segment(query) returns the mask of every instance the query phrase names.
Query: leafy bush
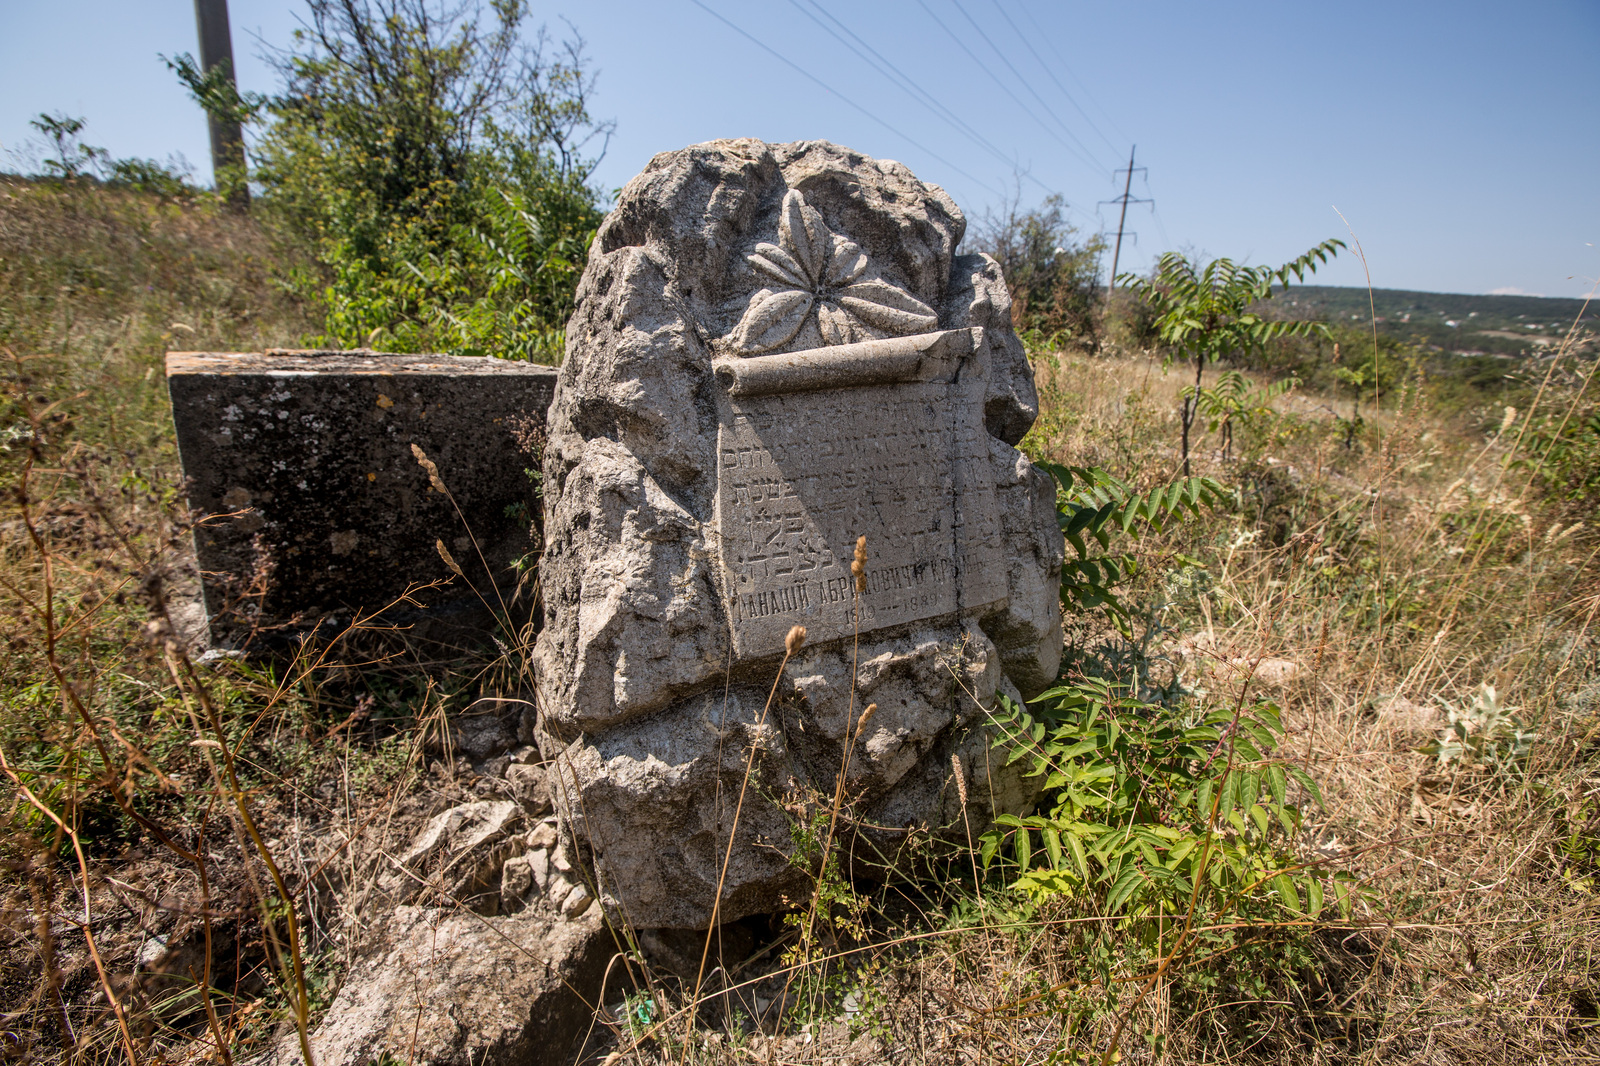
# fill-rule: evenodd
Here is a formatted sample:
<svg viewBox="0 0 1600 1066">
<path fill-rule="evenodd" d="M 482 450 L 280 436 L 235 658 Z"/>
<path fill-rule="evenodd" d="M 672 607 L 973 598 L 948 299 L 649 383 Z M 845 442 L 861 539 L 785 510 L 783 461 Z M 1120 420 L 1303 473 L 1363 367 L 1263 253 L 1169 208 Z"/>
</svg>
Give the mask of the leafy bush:
<svg viewBox="0 0 1600 1066">
<path fill-rule="evenodd" d="M 601 218 L 600 195 L 588 182 L 612 126 L 592 120 L 586 102 L 593 85 L 579 39 L 553 45 L 542 31 L 531 49 L 519 43 L 529 10 L 525 0 L 495 0 L 486 8 L 434 0 L 308 1 L 309 16 L 288 47 L 272 54 L 285 88 L 271 97 L 247 96 L 199 70 L 186 54 L 168 63 L 213 116 L 256 124 L 251 179 L 261 187 L 263 207 L 316 250 L 327 273 L 313 282 L 326 306 L 325 334 L 317 343 L 499 355 L 559 362 L 563 328 L 593 233 Z"/>
<path fill-rule="evenodd" d="M 1207 432 L 1220 433 L 1223 459 L 1231 458 L 1235 426 L 1247 428 L 1253 423 L 1273 415 L 1271 401 L 1287 393 L 1297 383 L 1291 378 L 1257 389 L 1251 380 L 1234 368 L 1223 373 L 1213 388 L 1189 386 L 1182 391 L 1186 401 L 1194 404 L 1198 416 L 1205 419 Z"/>
<path fill-rule="evenodd" d="M 55 155 L 44 160 L 45 174 L 69 180 L 96 174 L 108 162 L 108 154 L 105 149 L 83 144 L 79 135 L 87 123 L 82 117 L 73 117 L 59 112 L 53 115 L 41 113 L 28 124 L 49 139 Z"/>
<path fill-rule="evenodd" d="M 1029 761 L 1032 776 L 1045 778 L 1040 814 L 1001 817 L 983 839 L 980 856 L 988 866 L 1006 846 L 1015 863 L 1014 885 L 1031 895 L 1092 894 L 1101 913 L 1128 917 L 1223 913 L 1262 915 L 1262 904 L 1313 916 L 1321 913 L 1325 899 L 1322 874 L 1296 861 L 1289 844 L 1301 828 L 1301 809 L 1288 800 L 1291 780 L 1320 804 L 1316 782 L 1300 766 L 1272 755 L 1283 732 L 1279 709 L 1268 701 L 1198 712 L 1192 722 L 1168 708 L 1138 699 L 1131 686 L 1090 679 L 1054 687 L 1034 700 L 1037 715 L 1005 700 L 996 716 L 1010 761 Z M 1340 908 L 1348 908 L 1348 885 L 1337 887 Z"/>
<path fill-rule="evenodd" d="M 1065 220 L 1065 200 L 1058 194 L 1047 197 L 1040 206 L 1023 212 L 1015 198 L 997 214 L 987 214 L 976 235 L 978 247 L 999 262 L 1013 300 L 1013 322 L 1019 329 L 1091 346 L 1099 344 L 1100 260 L 1106 244 L 1098 234 L 1080 241 L 1077 229 Z"/>
<path fill-rule="evenodd" d="M 1455 765 L 1462 768 L 1506 769 L 1521 763 L 1527 756 L 1537 736 L 1527 730 L 1523 722 L 1509 708 L 1503 707 L 1494 686 L 1485 684 L 1471 701 L 1462 705 L 1446 704 L 1448 723 L 1437 740 L 1421 747 L 1422 753 L 1435 756 L 1441 766 Z"/>
<path fill-rule="evenodd" d="M 159 162 L 153 159 L 126 158 L 112 161 L 107 169 L 106 180 L 107 185 L 151 193 L 169 199 L 193 196 L 197 190 L 190 184 L 188 167 L 180 161 Z"/>
<path fill-rule="evenodd" d="M 1023 707 L 1002 697 L 992 715 L 998 749 L 1042 786 L 1034 812 L 1000 817 L 980 841 L 980 862 L 1032 901 L 1069 900 L 1163 957 L 1162 969 L 1203 944 L 1226 954 L 1244 945 L 1241 932 L 1255 924 L 1314 919 L 1325 910 L 1330 885 L 1340 913 L 1349 915 L 1356 881 L 1348 875 L 1333 876 L 1295 853 L 1303 824 L 1300 795 L 1320 805 L 1319 787 L 1305 769 L 1278 751 L 1284 732 L 1280 709 L 1270 701 L 1247 701 L 1248 675 L 1235 703 L 1217 705 L 1178 682 L 1152 686 L 1146 642 L 1131 641 L 1131 612 L 1116 588 L 1140 569 L 1131 551 L 1113 552 L 1113 536 L 1163 530 L 1231 498 L 1221 484 L 1192 476 L 1141 493 L 1101 469 L 1039 463 L 1057 482 L 1058 523 L 1077 556 L 1063 567 L 1061 597 L 1064 611 L 1074 615 L 1100 609 L 1114 622 L 1130 646 L 1126 677 L 1074 677 L 1070 662 L 1056 685 Z M 1194 583 L 1197 564 L 1179 555 L 1180 583 Z"/>
<path fill-rule="evenodd" d="M 165 164 L 153 159 L 128 158 L 114 159 L 105 148 L 84 144 L 81 135 L 87 124 L 85 118 L 58 113 L 52 114 L 41 113 L 29 122 L 30 126 L 48 138 L 47 155 L 42 161 L 44 176 L 66 182 L 103 182 L 111 186 L 153 193 L 169 199 L 193 195 L 197 191 L 189 182 L 189 166 L 180 158 L 170 158 Z"/>
<path fill-rule="evenodd" d="M 1139 563 L 1130 552 L 1111 552 L 1111 537 L 1116 533 L 1160 532 L 1170 520 L 1181 517 L 1185 510 L 1197 515 L 1202 505 L 1214 506 L 1225 497 L 1225 489 L 1211 478 L 1187 477 L 1142 494 L 1103 469 L 1038 462 L 1037 466 L 1057 481 L 1057 520 L 1067 542 L 1073 546 L 1077 557 L 1063 563 L 1060 599 L 1065 612 L 1079 614 L 1102 608 L 1120 628 L 1126 628 L 1128 612 L 1117 594 L 1116 587 L 1136 574 Z"/>
<path fill-rule="evenodd" d="M 1591 403 L 1585 407 L 1577 406 L 1560 416 L 1546 415 L 1528 432 L 1523 454 L 1514 464 L 1528 472 L 1560 517 L 1593 523 L 1594 515 L 1600 511 L 1600 404 Z"/>
</svg>

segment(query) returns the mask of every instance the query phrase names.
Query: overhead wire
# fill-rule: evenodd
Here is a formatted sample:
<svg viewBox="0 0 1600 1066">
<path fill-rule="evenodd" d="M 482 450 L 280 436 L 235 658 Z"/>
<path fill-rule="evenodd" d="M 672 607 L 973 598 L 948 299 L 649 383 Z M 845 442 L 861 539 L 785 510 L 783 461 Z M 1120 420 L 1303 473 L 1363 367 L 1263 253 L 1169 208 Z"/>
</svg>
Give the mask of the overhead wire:
<svg viewBox="0 0 1600 1066">
<path fill-rule="evenodd" d="M 806 0 L 810 5 L 833 23 L 861 48 L 847 40 L 801 5 L 799 0 L 790 0 L 791 4 L 898 87 L 977 144 L 986 149 L 1000 161 L 1009 165 L 1019 174 L 1038 185 L 1048 193 L 1054 191 L 1022 167 L 953 111 L 901 70 L 849 27 L 815 0 Z M 870 56 L 862 52 L 863 47 Z"/>
<path fill-rule="evenodd" d="M 980 68 L 1016 103 L 1018 107 L 1042 129 L 1063 145 L 1069 153 L 1095 170 L 1105 171 L 1101 164 L 1081 154 L 1058 135 L 1042 120 L 981 60 L 972 51 L 963 40 L 948 27 L 923 0 L 916 1 L 924 11 L 961 49 Z"/>
<path fill-rule="evenodd" d="M 801 12 L 907 94 L 1004 163 L 1011 165 L 1019 178 L 1025 178 L 1047 193 L 1055 191 L 990 141 L 815 0 L 806 1 L 862 47 L 857 48 L 797 2 L 790 0 Z M 915 139 L 700 0 L 691 0 L 695 5 L 773 57 L 891 133 L 1004 201 L 1006 194 Z M 1090 151 L 1041 98 L 1040 102 L 1082 151 L 1074 150 L 1013 93 L 922 0 L 917 1 L 927 14 L 950 36 L 975 64 L 980 65 L 1023 112 L 1081 162 L 1098 169 L 1102 166 L 1092 155 L 1086 159 L 1083 153 Z M 1027 82 L 957 0 L 951 0 L 1018 79 Z M 1057 86 L 1102 138 L 1106 136 L 1057 80 Z M 1088 216 L 1070 204 L 1064 205 L 1068 211 L 1088 220 Z M 862 55 L 863 47 L 873 58 Z M 1007 19 L 1015 33 L 1018 27 Z"/>
<path fill-rule="evenodd" d="M 1005 194 L 988 183 L 976 177 L 909 136 L 762 41 L 707 5 L 703 0 L 689 0 L 694 4 L 758 47 L 865 116 L 919 150 L 997 196 L 1003 199 Z"/>
<path fill-rule="evenodd" d="M 1097 102 L 1088 88 L 1075 74 L 1048 33 L 1033 14 L 1024 0 L 1017 0 L 1018 6 L 1027 17 L 1054 55 L 1067 76 L 1077 84 L 1083 96 L 1092 106 L 1101 111 L 1103 117 L 1114 133 L 1126 143 L 1133 143 L 1133 139 L 1120 129 L 1104 107 Z"/>
<path fill-rule="evenodd" d="M 1112 142 L 1056 76 L 1050 65 L 1045 62 L 1026 35 L 1022 32 L 998 0 L 990 0 L 996 9 L 1061 93 L 1107 146 L 1115 153 L 1120 154 L 1121 149 Z"/>
<path fill-rule="evenodd" d="M 974 19 L 960 0 L 950 0 L 955 7 L 1013 75 L 1069 138 L 1084 154 L 1093 164 L 1105 174 L 1110 171 L 1079 138 L 1035 89 L 1031 80 L 1023 77 L 1009 58 L 993 41 L 978 22 Z"/>
<path fill-rule="evenodd" d="M 1148 172 L 1145 172 L 1142 178 L 1149 196 L 1151 211 L 1163 241 L 1164 251 L 1176 250 L 1173 246 L 1170 238 L 1165 229 L 1163 221 L 1157 208 L 1155 199 L 1148 178 Z"/>
</svg>

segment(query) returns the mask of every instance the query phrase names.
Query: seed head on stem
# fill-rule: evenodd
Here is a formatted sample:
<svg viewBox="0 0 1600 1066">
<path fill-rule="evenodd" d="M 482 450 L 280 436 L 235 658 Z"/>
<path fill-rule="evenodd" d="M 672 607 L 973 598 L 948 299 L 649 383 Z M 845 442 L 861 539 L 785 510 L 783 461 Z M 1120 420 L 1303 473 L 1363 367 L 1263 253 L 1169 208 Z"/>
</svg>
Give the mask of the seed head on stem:
<svg viewBox="0 0 1600 1066">
<path fill-rule="evenodd" d="M 858 740 L 868 721 L 877 710 L 879 706 L 875 703 L 871 703 L 865 708 L 857 722 L 854 734 L 855 738 Z"/>
<path fill-rule="evenodd" d="M 421 447 L 412 442 L 411 450 L 418 463 L 428 475 L 431 487 L 442 494 L 447 494 L 447 489 L 439 474 L 436 464 L 429 458 Z"/>
</svg>

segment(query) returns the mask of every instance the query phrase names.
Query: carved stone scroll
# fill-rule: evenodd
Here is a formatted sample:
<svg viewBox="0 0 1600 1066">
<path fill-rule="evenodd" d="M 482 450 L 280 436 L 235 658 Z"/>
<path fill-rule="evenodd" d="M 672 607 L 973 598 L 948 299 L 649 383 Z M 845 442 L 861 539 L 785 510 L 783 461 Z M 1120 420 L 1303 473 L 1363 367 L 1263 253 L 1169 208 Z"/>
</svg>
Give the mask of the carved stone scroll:
<svg viewBox="0 0 1600 1066">
<path fill-rule="evenodd" d="M 960 362 L 982 343 L 982 331 L 956 330 L 848 344 L 800 352 L 720 360 L 713 366 L 716 377 L 733 397 L 905 382 L 951 380 Z"/>
</svg>

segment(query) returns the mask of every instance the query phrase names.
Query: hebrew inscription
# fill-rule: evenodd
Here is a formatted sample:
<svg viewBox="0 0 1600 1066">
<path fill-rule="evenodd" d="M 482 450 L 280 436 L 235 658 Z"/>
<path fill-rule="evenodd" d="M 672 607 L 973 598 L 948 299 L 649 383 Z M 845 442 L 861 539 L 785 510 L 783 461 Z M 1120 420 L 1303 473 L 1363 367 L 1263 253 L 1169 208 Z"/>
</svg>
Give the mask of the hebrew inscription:
<svg viewBox="0 0 1600 1066">
<path fill-rule="evenodd" d="M 806 625 L 812 642 L 850 636 L 860 610 L 860 633 L 979 608 L 1007 595 L 986 434 L 972 383 L 916 383 L 729 398 L 718 436 L 718 517 L 735 652 L 741 659 L 779 653 L 791 625 Z M 868 537 L 867 589 L 858 599 L 849 568 L 857 536 Z"/>
</svg>

